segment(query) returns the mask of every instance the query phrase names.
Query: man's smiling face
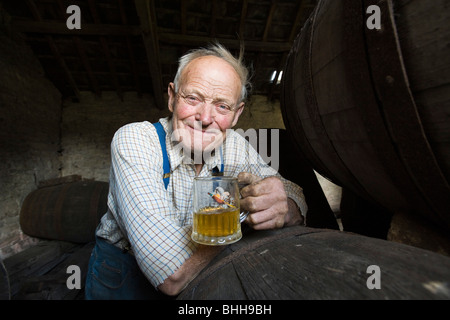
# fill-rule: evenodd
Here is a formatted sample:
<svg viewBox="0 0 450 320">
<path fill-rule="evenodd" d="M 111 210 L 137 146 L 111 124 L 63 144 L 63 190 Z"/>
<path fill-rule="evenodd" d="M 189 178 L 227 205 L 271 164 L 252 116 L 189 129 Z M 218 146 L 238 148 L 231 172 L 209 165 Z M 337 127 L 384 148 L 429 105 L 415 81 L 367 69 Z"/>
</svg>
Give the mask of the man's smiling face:
<svg viewBox="0 0 450 320">
<path fill-rule="evenodd" d="M 223 59 L 213 56 L 204 56 L 193 60 L 186 66 L 181 75 L 179 91 L 175 92 L 174 84 L 170 83 L 168 88 L 169 100 L 169 109 L 173 114 L 172 120 L 175 139 L 183 144 L 183 148 L 196 152 L 208 152 L 220 146 L 226 137 L 226 130 L 234 126 L 242 112 L 244 103 L 239 103 L 242 85 L 239 77 L 234 68 Z"/>
</svg>

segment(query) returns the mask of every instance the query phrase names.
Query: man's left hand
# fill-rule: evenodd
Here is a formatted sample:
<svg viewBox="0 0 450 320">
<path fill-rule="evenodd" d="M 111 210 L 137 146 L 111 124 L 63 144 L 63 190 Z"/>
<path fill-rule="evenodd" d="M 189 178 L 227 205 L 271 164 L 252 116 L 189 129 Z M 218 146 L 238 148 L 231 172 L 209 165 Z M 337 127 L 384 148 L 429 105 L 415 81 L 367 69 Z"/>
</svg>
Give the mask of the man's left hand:
<svg viewBox="0 0 450 320">
<path fill-rule="evenodd" d="M 263 179 L 250 173 L 243 172 L 238 175 L 238 183 L 248 185 L 241 189 L 242 198 L 240 202 L 242 211 L 249 211 L 250 213 L 246 221 L 253 229 L 257 230 L 282 228 L 289 221 L 289 211 L 288 198 L 282 181 L 277 177 L 270 177 Z"/>
</svg>

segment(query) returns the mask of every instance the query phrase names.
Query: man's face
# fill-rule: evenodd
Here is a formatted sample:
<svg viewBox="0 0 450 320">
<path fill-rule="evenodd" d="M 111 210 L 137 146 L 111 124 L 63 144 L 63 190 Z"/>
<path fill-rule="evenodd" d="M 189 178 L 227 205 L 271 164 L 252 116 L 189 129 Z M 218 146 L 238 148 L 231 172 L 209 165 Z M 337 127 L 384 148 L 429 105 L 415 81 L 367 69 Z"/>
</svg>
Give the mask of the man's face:
<svg viewBox="0 0 450 320">
<path fill-rule="evenodd" d="M 168 92 L 169 96 L 169 109 L 173 114 L 173 127 L 175 139 L 182 142 L 183 148 L 196 152 L 209 152 L 221 145 L 226 137 L 226 130 L 234 126 L 242 112 L 244 103 L 238 104 L 241 91 L 241 82 L 238 75 L 231 65 L 216 56 L 206 56 L 194 60 L 187 65 L 181 75 L 179 92 L 175 92 L 173 83 L 169 84 Z"/>
</svg>

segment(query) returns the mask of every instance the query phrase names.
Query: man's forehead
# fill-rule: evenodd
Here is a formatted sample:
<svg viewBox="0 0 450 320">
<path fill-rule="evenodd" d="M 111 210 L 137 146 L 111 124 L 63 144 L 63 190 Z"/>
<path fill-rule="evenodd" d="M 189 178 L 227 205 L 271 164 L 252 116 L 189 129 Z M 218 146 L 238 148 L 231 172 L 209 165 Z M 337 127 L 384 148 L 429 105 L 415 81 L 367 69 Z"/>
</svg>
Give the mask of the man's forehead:
<svg viewBox="0 0 450 320">
<path fill-rule="evenodd" d="M 235 76 L 239 78 L 238 74 L 231 64 L 219 57 L 213 56 L 204 56 L 196 58 L 187 64 L 182 73 L 182 76 L 187 76 L 191 75 L 197 71 L 205 72 L 206 71 L 219 69 L 225 72 L 232 72 Z"/>
<path fill-rule="evenodd" d="M 216 87 L 215 89 L 221 91 L 227 92 L 233 91 L 233 95 L 240 92 L 240 79 L 238 74 L 230 64 L 221 58 L 213 56 L 205 56 L 194 59 L 186 66 L 182 73 L 180 84 L 183 89 L 187 90 L 204 89 L 212 89 Z"/>
</svg>

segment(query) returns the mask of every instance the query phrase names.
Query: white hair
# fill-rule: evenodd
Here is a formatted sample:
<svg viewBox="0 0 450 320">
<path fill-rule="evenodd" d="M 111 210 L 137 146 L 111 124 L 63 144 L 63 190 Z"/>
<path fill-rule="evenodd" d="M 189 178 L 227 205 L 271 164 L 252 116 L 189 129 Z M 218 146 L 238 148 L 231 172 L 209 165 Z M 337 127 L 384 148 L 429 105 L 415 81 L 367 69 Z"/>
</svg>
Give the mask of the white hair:
<svg viewBox="0 0 450 320">
<path fill-rule="evenodd" d="M 241 83 L 241 92 L 239 104 L 247 99 L 248 93 L 251 87 L 249 80 L 249 72 L 244 64 L 243 59 L 243 50 L 241 47 L 239 58 L 235 58 L 227 49 L 220 44 L 217 43 L 209 45 L 207 48 L 203 48 L 195 49 L 190 51 L 179 59 L 179 64 L 177 72 L 175 77 L 174 82 L 175 91 L 178 92 L 179 87 L 182 73 L 185 67 L 191 62 L 195 59 L 200 57 L 207 56 L 215 56 L 220 58 L 224 60 L 230 64 L 234 69 L 238 75 L 240 79 Z"/>
</svg>

